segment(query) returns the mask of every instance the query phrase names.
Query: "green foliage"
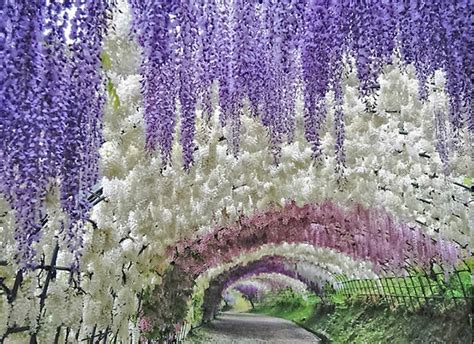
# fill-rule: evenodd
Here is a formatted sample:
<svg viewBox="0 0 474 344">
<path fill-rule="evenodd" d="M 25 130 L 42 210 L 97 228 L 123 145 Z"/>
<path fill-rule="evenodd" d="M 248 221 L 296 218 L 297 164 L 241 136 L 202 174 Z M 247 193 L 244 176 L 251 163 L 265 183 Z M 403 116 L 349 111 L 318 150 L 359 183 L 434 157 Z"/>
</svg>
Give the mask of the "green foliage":
<svg viewBox="0 0 474 344">
<path fill-rule="evenodd" d="M 314 297 L 318 301 L 301 302 L 299 297 L 285 291 L 258 305 L 255 311 L 294 321 L 315 332 L 328 337 L 331 343 L 394 343 L 398 344 L 415 343 L 472 343 L 472 337 L 469 321 L 470 305 L 459 299 L 452 298 L 461 296 L 462 287 L 471 295 L 473 290 L 470 273 L 466 271 L 450 275 L 449 281 L 444 281 L 444 274 L 427 276 L 421 271 L 414 271 L 410 278 L 370 280 L 359 282 L 351 281 L 344 286 L 346 290 L 361 290 L 366 293 L 376 293 L 382 290 L 393 298 L 386 299 L 379 296 L 369 297 L 360 295 L 348 297 L 340 290 L 336 291 L 325 288 L 326 295 L 321 299 Z M 425 303 L 423 298 L 414 297 L 423 293 L 427 296 L 434 294 L 438 297 Z M 412 296 L 412 300 L 416 307 L 410 307 L 409 296 Z M 392 308 L 392 302 L 398 303 L 398 307 Z"/>
<path fill-rule="evenodd" d="M 251 310 L 251 306 L 249 302 L 243 297 L 241 293 L 236 292 L 235 294 L 236 298 L 235 303 L 232 308 L 232 311 L 237 312 L 246 312 Z"/>
<path fill-rule="evenodd" d="M 317 332 L 323 333 L 329 337 L 331 343 L 395 343 L 399 344 L 418 343 L 471 343 L 468 315 L 468 308 L 460 307 L 436 314 L 418 313 L 407 313 L 405 309 L 392 310 L 382 305 L 375 305 L 360 300 L 349 304 L 346 308 L 325 308 L 319 304 L 312 317 L 303 324 Z"/>
<path fill-rule="evenodd" d="M 107 52 L 103 51 L 101 54 L 101 63 L 104 70 L 110 70 L 112 67 L 112 62 L 110 56 Z"/>
<path fill-rule="evenodd" d="M 108 95 L 108 98 L 112 105 L 115 111 L 116 110 L 120 107 L 120 100 L 116 91 L 116 89 L 110 77 L 107 77 L 107 82 L 106 87 Z M 107 71 L 111 69 L 112 67 L 112 61 L 109 54 L 106 52 L 104 50 L 101 54 L 101 62 L 103 70 Z"/>
<path fill-rule="evenodd" d="M 464 262 L 467 267 L 472 271 L 474 271 L 474 257 L 470 257 L 466 259 L 465 258 Z"/>
<path fill-rule="evenodd" d="M 109 100 L 111 103 L 115 111 L 116 110 L 120 107 L 120 100 L 117 93 L 113 83 L 111 79 L 108 79 L 107 86 L 107 90 L 109 98 Z"/>
<path fill-rule="evenodd" d="M 257 305 L 253 312 L 284 318 L 291 321 L 300 322 L 305 321 L 312 313 L 316 304 L 320 302 L 320 298 L 313 294 L 299 294 L 294 292 L 290 289 L 285 289 L 275 294 L 267 296 L 265 300 Z"/>
<path fill-rule="evenodd" d="M 472 178 L 467 176 L 465 177 L 464 178 L 464 183 L 466 186 L 471 187 L 472 185 Z"/>
<path fill-rule="evenodd" d="M 345 308 L 347 307 L 347 303 L 348 299 L 347 298 L 344 294 L 340 293 L 334 293 L 329 296 L 330 302 L 332 304 L 336 306 L 336 307 Z"/>
<path fill-rule="evenodd" d="M 453 273 L 449 275 L 449 279 L 445 281 L 445 276 L 440 267 L 435 266 L 428 274 L 420 269 L 411 271 L 410 276 L 397 278 L 383 278 L 376 280 L 354 280 L 346 282 L 343 287 L 339 292 L 345 294 L 366 297 L 376 300 L 384 295 L 392 307 L 408 307 L 415 311 L 421 308 L 432 308 L 441 309 L 455 305 L 457 301 L 465 296 L 474 296 L 471 279 L 471 273 L 468 271 L 462 271 L 462 266 L 457 273 Z"/>
<path fill-rule="evenodd" d="M 274 304 L 279 306 L 282 307 L 290 307 L 295 308 L 299 307 L 304 306 L 306 302 L 301 294 L 295 293 L 291 288 L 287 288 L 275 295 L 273 300 Z"/>
<path fill-rule="evenodd" d="M 204 291 L 200 290 L 192 294 L 192 312 L 193 310 L 192 318 L 193 324 L 196 324 L 200 322 L 203 316 L 202 303 L 203 305 Z"/>
</svg>

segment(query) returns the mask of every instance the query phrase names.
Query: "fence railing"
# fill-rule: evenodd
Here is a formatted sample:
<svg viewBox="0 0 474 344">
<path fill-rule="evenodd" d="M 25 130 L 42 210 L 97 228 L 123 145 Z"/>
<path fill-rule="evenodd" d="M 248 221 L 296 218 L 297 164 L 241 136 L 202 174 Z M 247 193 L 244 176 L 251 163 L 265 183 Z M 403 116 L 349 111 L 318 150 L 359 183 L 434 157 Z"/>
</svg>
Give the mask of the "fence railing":
<svg viewBox="0 0 474 344">
<path fill-rule="evenodd" d="M 472 271 L 466 263 L 465 268 L 457 269 L 448 274 L 443 271 L 430 271 L 429 273 L 423 270 L 412 273 L 404 277 L 385 277 L 378 279 L 358 279 L 342 281 L 337 292 L 347 296 L 361 296 L 376 299 L 382 299 L 387 303 L 394 307 L 403 306 L 410 310 L 417 310 L 424 307 L 431 307 L 435 305 L 441 308 L 446 308 L 452 305 L 470 305 L 474 300 L 472 281 Z"/>
<path fill-rule="evenodd" d="M 57 259 L 60 248 L 56 242 L 49 262 L 42 261 L 32 270 L 36 272 L 36 277 L 38 281 L 38 287 L 41 291 L 38 297 L 39 303 L 39 309 L 37 323 L 40 324 L 42 319 L 45 315 L 45 306 L 50 286 L 56 279 L 59 273 L 64 274 L 69 274 L 69 287 L 79 293 L 84 293 L 77 278 L 71 268 L 57 265 Z M 74 330 L 66 326 L 62 325 L 56 328 L 54 339 L 54 343 L 66 343 L 75 342 L 92 344 L 99 343 L 116 343 L 119 336 L 108 328 L 104 329 L 98 329 L 96 324 L 89 333 L 83 333 L 80 329 Z M 4 277 L 0 276 L 0 298 L 4 298 L 9 305 L 13 305 L 16 299 L 25 277 L 25 272 L 19 269 L 16 274 L 12 285 L 8 285 Z M 29 343 L 34 344 L 38 343 L 38 334 L 41 325 L 33 329 L 30 325 L 12 323 L 3 333 L 0 333 L 0 343 L 7 342 L 10 335 L 22 333 L 29 337 Z M 99 203 L 105 199 L 101 187 L 87 195 L 87 201 L 93 206 Z M 46 225 L 49 217 L 45 216 L 41 221 L 42 226 Z M 0 266 L 8 266 L 8 261 L 0 259 Z"/>
</svg>

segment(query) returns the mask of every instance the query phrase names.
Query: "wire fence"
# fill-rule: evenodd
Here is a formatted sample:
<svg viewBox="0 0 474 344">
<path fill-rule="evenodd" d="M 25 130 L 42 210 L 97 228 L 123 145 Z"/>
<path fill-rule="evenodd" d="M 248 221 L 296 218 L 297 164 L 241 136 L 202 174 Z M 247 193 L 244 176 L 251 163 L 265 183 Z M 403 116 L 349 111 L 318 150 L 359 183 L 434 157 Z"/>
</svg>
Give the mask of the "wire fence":
<svg viewBox="0 0 474 344">
<path fill-rule="evenodd" d="M 38 336 L 41 326 L 42 320 L 46 315 L 45 306 L 51 284 L 56 280 L 58 273 L 65 274 L 69 274 L 69 288 L 80 294 L 84 293 L 78 277 L 70 267 L 57 266 L 57 262 L 58 254 L 60 250 L 59 244 L 56 242 L 49 262 L 43 261 L 32 269 L 37 272 L 36 276 L 38 283 L 38 288 L 41 290 L 38 296 L 39 302 L 39 310 L 37 318 L 37 325 L 34 329 L 29 325 L 10 323 L 4 332 L 0 334 L 0 343 L 7 342 L 10 335 L 25 333 L 25 340 L 29 336 L 29 343 L 34 344 L 39 343 Z M 118 337 L 118 333 L 114 333 L 110 328 L 100 329 L 96 323 L 92 329 L 86 333 L 79 328 L 75 330 L 63 325 L 57 327 L 56 330 L 53 343 L 68 343 L 75 342 L 92 344 L 101 343 L 117 343 Z M 0 297 L 5 299 L 8 304 L 12 307 L 17 297 L 25 277 L 25 272 L 19 269 L 16 273 L 12 286 L 8 284 L 4 277 L 0 275 Z M 105 199 L 103 195 L 102 188 L 99 188 L 87 196 L 87 201 L 93 206 L 99 203 Z M 41 221 L 43 227 L 49 221 L 46 215 Z M 0 259 L 0 266 L 8 266 L 8 261 Z"/>
<path fill-rule="evenodd" d="M 402 306 L 409 310 L 414 311 L 425 308 L 434 308 L 447 309 L 452 306 L 469 306 L 473 304 L 474 296 L 472 280 L 472 271 L 467 263 L 464 268 L 459 268 L 449 273 L 445 271 L 427 271 L 419 269 L 415 272 L 413 272 L 404 277 L 386 277 L 378 279 L 361 279 L 345 280 L 341 282 L 337 292 L 347 296 L 362 296 L 376 301 L 383 300 L 392 307 L 398 307 Z"/>
</svg>

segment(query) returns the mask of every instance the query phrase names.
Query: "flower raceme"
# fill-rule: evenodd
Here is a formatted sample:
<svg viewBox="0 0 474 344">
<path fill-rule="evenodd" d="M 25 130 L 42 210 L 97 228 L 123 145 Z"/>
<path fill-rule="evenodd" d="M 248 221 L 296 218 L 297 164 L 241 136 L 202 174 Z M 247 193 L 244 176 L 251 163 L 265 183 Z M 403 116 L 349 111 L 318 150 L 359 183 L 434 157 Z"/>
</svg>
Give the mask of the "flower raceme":
<svg viewBox="0 0 474 344">
<path fill-rule="evenodd" d="M 98 178 L 98 150 L 102 143 L 102 106 L 105 100 L 102 91 L 102 80 L 100 68 L 100 53 L 107 22 L 106 17 L 111 1 L 83 1 L 73 9 L 72 1 L 21 1 L 5 1 L 0 10 L 1 33 L 0 42 L 2 49 L 0 56 L 0 166 L 0 192 L 5 195 L 15 213 L 17 224 L 15 239 L 17 243 L 17 261 L 23 267 L 33 267 L 36 256 L 32 245 L 40 239 L 45 215 L 44 203 L 46 195 L 52 188 L 58 188 L 61 205 L 68 218 L 62 225 L 62 232 L 69 250 L 76 253 L 76 264 L 82 244 L 82 224 L 90 207 L 82 195 L 91 190 Z"/>
<path fill-rule="evenodd" d="M 371 98 L 379 88 L 378 77 L 386 64 L 391 63 L 394 56 L 400 57 L 404 63 L 414 65 L 419 82 L 420 99 L 427 99 L 427 83 L 437 70 L 443 70 L 447 77 L 446 90 L 450 97 L 449 122 L 451 137 L 437 136 L 443 142 L 456 139 L 461 129 L 466 128 L 473 134 L 474 124 L 471 106 L 472 82 L 470 78 L 472 51 L 468 48 L 472 42 L 473 31 L 470 22 L 470 5 L 468 0 L 460 0 L 453 3 L 444 0 L 407 2 L 401 0 L 360 2 L 315 0 L 277 0 L 220 2 L 216 0 L 148 1 L 131 0 L 134 21 L 133 28 L 143 49 L 142 67 L 147 143 L 148 150 L 160 149 L 164 164 L 169 163 L 176 122 L 176 98 L 181 106 L 181 141 L 185 169 L 189 169 L 193 161 L 196 105 L 200 102 L 207 119 L 211 111 L 211 89 L 214 82 L 219 85 L 219 104 L 221 108 L 221 124 L 229 124 L 229 140 L 235 155 L 239 152 L 240 115 L 246 103 L 268 129 L 272 149 L 278 156 L 279 146 L 285 139 L 292 142 L 295 128 L 295 98 L 300 88 L 304 95 L 305 137 L 311 144 L 315 158 L 321 154 L 320 130 L 326 116 L 325 97 L 328 91 L 334 91 L 334 123 L 337 140 L 335 146 L 338 163 L 341 167 L 345 164 L 344 141 L 344 115 L 342 111 L 342 91 L 344 79 L 344 68 L 353 64 L 357 71 L 360 95 L 364 98 L 369 109 L 373 106 Z M 441 151 L 440 156 L 445 162 L 448 157 Z M 352 63 L 344 63 L 350 55 Z"/>
</svg>

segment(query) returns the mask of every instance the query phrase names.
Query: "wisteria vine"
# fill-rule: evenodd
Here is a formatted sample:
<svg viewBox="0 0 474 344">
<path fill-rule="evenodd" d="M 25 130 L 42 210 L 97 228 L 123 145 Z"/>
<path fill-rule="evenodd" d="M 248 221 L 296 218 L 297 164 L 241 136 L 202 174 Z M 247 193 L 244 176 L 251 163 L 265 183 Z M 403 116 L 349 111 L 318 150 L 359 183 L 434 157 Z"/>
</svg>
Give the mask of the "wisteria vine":
<svg viewBox="0 0 474 344">
<path fill-rule="evenodd" d="M 241 217 L 234 226 L 219 228 L 194 241 L 189 239 L 180 241 L 176 246 L 173 259 L 177 266 L 196 276 L 210 268 L 228 261 L 242 252 L 249 252 L 265 244 L 306 243 L 319 247 L 329 248 L 348 255 L 357 260 L 366 260 L 372 262 L 376 271 L 397 272 L 411 264 L 415 266 L 428 266 L 432 263 L 444 264 L 448 269 L 455 265 L 460 257 L 460 251 L 458 246 L 441 238 L 436 241 L 424 234 L 417 228 L 411 228 L 406 224 L 397 223 L 393 218 L 381 210 L 364 208 L 358 205 L 349 210 L 343 209 L 333 203 L 328 202 L 323 204 L 310 204 L 300 207 L 293 203 L 289 203 L 282 209 L 271 209 L 265 212 L 256 213 L 250 217 Z"/>
<path fill-rule="evenodd" d="M 0 6 L 0 117 L 0 189 L 14 210 L 17 221 L 15 236 L 18 246 L 17 261 L 25 268 L 34 266 L 35 256 L 33 244 L 39 240 L 45 215 L 44 202 L 47 192 L 56 186 L 60 188 L 61 205 L 68 216 L 67 222 L 63 223 L 63 234 L 69 250 L 76 253 L 76 266 L 82 244 L 82 225 L 89 207 L 85 199 L 85 193 L 90 191 L 98 178 L 98 149 L 102 143 L 101 129 L 103 97 L 100 64 L 101 45 L 107 22 L 107 13 L 113 1 L 84 1 L 9 1 Z"/>
<path fill-rule="evenodd" d="M 285 140 L 291 141 L 294 134 L 294 106 L 298 88 L 302 90 L 304 97 L 305 138 L 311 143 L 314 157 L 321 156 L 320 130 L 327 113 L 326 95 L 328 91 L 334 91 L 336 155 L 339 166 L 343 167 L 345 162 L 344 143 L 344 117 L 342 111 L 343 60 L 350 55 L 354 60 L 360 82 L 360 93 L 367 101 L 367 106 L 373 106 L 369 99 L 378 89 L 378 77 L 384 65 L 391 62 L 395 55 L 407 64 L 413 64 L 419 80 L 420 100 L 427 97 L 427 82 L 439 68 L 447 75 L 446 90 L 450 97 L 449 123 L 450 136 L 440 135 L 437 140 L 457 143 L 460 130 L 467 127 L 471 136 L 474 131 L 471 105 L 472 83 L 471 79 L 473 34 L 469 19 L 473 8 L 468 0 L 450 1 L 368 1 L 362 2 L 318 0 L 297 1 L 293 0 L 236 1 L 226 2 L 215 0 L 183 1 L 132 1 L 131 5 L 134 15 L 134 27 L 143 50 L 143 82 L 148 149 L 153 150 L 159 145 L 165 165 L 169 162 L 176 118 L 175 103 L 178 97 L 181 104 L 181 141 L 184 157 L 184 167 L 188 170 L 193 161 L 195 123 L 194 122 L 196 102 L 200 102 L 206 119 L 211 111 L 211 88 L 215 82 L 219 85 L 219 104 L 221 108 L 221 123 L 230 125 L 230 141 L 233 153 L 238 155 L 240 115 L 247 99 L 253 115 L 259 115 L 270 136 L 270 144 L 277 154 L 279 144 Z M 447 154 L 441 154 L 442 161 L 448 159 Z"/>
</svg>

